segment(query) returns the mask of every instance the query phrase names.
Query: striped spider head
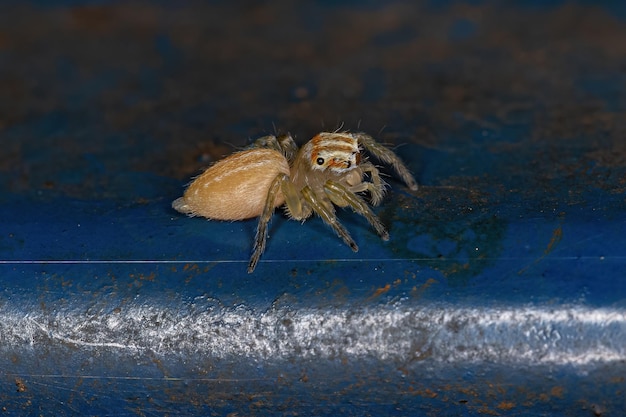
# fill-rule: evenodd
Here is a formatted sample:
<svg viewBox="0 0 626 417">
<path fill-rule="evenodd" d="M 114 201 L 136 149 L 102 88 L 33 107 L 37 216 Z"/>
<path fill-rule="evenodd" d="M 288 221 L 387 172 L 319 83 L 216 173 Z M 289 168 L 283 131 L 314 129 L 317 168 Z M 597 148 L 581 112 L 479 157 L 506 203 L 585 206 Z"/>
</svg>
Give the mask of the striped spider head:
<svg viewBox="0 0 626 417">
<path fill-rule="evenodd" d="M 358 139 L 349 133 L 334 133 L 324 132 L 318 134 L 306 144 L 306 154 L 311 169 L 315 171 L 330 171 L 340 175 L 356 168 L 361 161 L 361 157 Z"/>
</svg>

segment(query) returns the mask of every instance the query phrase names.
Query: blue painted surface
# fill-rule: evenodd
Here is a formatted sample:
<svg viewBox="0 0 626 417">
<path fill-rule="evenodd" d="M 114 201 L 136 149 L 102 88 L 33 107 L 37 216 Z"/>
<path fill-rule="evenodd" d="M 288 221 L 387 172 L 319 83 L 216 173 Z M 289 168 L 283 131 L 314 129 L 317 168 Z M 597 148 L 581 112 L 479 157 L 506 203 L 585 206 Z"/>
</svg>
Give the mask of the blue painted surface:
<svg viewBox="0 0 626 417">
<path fill-rule="evenodd" d="M 0 101 L 0 275 L 0 406 L 6 415 L 482 415 L 621 415 L 624 410 L 626 339 L 626 229 L 623 54 L 615 51 L 626 44 L 622 3 L 532 2 L 499 6 L 481 2 L 367 5 L 339 1 L 300 8 L 286 4 L 247 6 L 221 4 L 121 4 L 102 2 L 31 2 L 27 9 L 9 5 L 0 18 L 0 81 L 5 94 Z M 257 221 L 215 222 L 181 216 L 169 206 L 182 193 L 184 184 L 209 163 L 273 129 L 290 130 L 301 144 L 318 131 L 340 126 L 367 131 L 396 147 L 422 186 L 414 193 L 389 176 L 390 192 L 376 212 L 390 229 L 391 240 L 383 243 L 361 218 L 344 209 L 338 215 L 360 246 L 354 254 L 317 218 L 300 225 L 277 213 L 272 220 L 268 248 L 254 274 L 245 273 Z"/>
</svg>

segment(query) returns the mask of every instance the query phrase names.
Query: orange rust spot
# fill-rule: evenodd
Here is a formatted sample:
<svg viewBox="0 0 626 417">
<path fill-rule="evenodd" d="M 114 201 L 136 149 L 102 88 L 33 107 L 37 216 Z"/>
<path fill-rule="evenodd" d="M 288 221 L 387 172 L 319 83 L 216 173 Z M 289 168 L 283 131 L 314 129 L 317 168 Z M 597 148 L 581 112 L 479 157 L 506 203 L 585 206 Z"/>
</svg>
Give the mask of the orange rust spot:
<svg viewBox="0 0 626 417">
<path fill-rule="evenodd" d="M 562 228 L 560 224 L 554 231 L 551 239 L 548 245 L 544 251 L 544 255 L 548 255 L 561 240 L 562 238 Z"/>
<path fill-rule="evenodd" d="M 192 264 L 188 263 L 183 266 L 183 271 L 196 271 L 196 273 L 199 269 L 199 266 L 196 264 Z"/>
<path fill-rule="evenodd" d="M 389 284 L 384 285 L 386 286 L 376 289 L 374 293 L 370 298 L 371 299 L 378 297 L 383 294 L 389 291 L 391 287 L 391 285 Z"/>
<path fill-rule="evenodd" d="M 499 416 L 500 414 L 494 410 L 492 410 L 486 407 L 482 407 L 477 410 L 479 412 L 477 413 L 488 415 Z"/>
<path fill-rule="evenodd" d="M 438 281 L 430 277 L 427 281 L 420 286 L 419 287 L 415 286 L 412 288 L 411 295 L 414 297 L 421 297 L 428 288 L 432 285 L 437 283 Z"/>
<path fill-rule="evenodd" d="M 562 398 L 564 394 L 564 388 L 560 386 L 556 386 L 552 388 L 550 392 L 551 396 L 555 397 Z"/>
<path fill-rule="evenodd" d="M 500 409 L 505 410 L 509 410 L 515 407 L 515 403 L 508 401 L 502 401 L 501 403 L 497 405 L 497 408 Z"/>
<path fill-rule="evenodd" d="M 476 398 L 480 395 L 479 394 L 475 389 L 466 387 L 461 387 L 457 389 L 461 393 L 468 396 L 472 396 L 472 397 Z M 452 390 L 455 388 L 450 387 L 450 390 Z"/>
<path fill-rule="evenodd" d="M 144 280 L 153 282 L 154 281 L 156 276 L 155 272 L 151 272 L 149 275 L 141 274 L 143 273 L 138 274 L 137 278 L 140 280 Z"/>
<path fill-rule="evenodd" d="M 521 275 L 527 271 L 528 269 L 537 264 L 545 258 L 556 246 L 560 242 L 562 238 L 562 227 L 560 224 L 553 232 L 552 236 L 549 242 L 542 255 L 532 263 L 527 265 L 518 271 L 518 275 Z"/>
<path fill-rule="evenodd" d="M 428 388 L 426 388 L 422 390 L 416 390 L 415 393 L 417 395 L 422 396 L 420 397 L 430 398 L 432 399 L 437 397 L 438 395 L 439 394 L 435 392 Z"/>
</svg>

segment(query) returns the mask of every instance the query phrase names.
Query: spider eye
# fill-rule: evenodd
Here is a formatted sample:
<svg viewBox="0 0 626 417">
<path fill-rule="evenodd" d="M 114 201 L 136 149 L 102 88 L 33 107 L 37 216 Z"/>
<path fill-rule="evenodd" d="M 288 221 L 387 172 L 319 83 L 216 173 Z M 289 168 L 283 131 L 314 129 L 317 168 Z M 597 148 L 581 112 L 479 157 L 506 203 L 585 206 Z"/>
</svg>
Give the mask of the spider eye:
<svg viewBox="0 0 626 417">
<path fill-rule="evenodd" d="M 324 158 L 320 157 L 318 159 L 317 157 L 316 163 L 319 165 L 323 165 L 325 161 Z"/>
</svg>

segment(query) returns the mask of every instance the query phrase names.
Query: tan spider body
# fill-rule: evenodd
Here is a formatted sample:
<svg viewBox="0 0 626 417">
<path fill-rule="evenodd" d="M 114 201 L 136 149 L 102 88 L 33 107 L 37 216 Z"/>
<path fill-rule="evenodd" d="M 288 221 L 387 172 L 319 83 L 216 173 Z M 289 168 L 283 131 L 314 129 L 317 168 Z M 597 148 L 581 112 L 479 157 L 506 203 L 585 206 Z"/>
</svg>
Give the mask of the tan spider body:
<svg viewBox="0 0 626 417">
<path fill-rule="evenodd" d="M 241 220 L 260 216 L 266 203 L 268 188 L 279 173 L 290 175 L 289 163 L 281 152 L 272 149 L 258 148 L 235 153 L 213 165 L 196 178 L 189 186 L 182 197 L 174 201 L 172 205 L 178 211 L 193 216 L 200 216 L 218 220 Z M 284 200 L 281 195 L 276 198 L 276 206 L 283 204 Z"/>
<path fill-rule="evenodd" d="M 191 183 L 182 197 L 172 203 L 173 208 L 191 216 L 203 216 L 211 219 L 232 220 L 260 217 L 253 252 L 248 267 L 248 272 L 253 272 L 266 244 L 268 223 L 276 207 L 284 205 L 289 216 L 293 219 L 303 221 L 315 213 L 336 232 L 353 251 L 358 251 L 358 247 L 348 232 L 337 219 L 334 206 L 348 207 L 365 217 L 383 240 L 389 240 L 389 235 L 385 227 L 359 194 L 368 191 L 372 205 L 379 205 L 384 194 L 385 186 L 376 167 L 361 157 L 362 147 L 381 161 L 390 164 L 403 181 L 413 190 L 417 190 L 417 183 L 402 161 L 390 150 L 377 142 L 370 136 L 363 133 L 333 132 L 321 132 L 298 150 L 290 135 L 262 137 L 251 148 L 234 154 L 213 165 Z"/>
</svg>

